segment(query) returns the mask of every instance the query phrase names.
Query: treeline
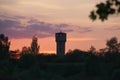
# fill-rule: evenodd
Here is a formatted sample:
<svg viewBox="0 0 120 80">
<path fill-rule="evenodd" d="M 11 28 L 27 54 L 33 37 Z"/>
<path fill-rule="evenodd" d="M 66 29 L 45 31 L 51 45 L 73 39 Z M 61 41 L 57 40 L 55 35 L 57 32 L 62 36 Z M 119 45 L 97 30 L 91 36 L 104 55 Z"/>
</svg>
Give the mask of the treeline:
<svg viewBox="0 0 120 80">
<path fill-rule="evenodd" d="M 9 50 L 10 43 L 9 42 L 8 37 L 1 35 L 0 36 L 0 76 L 0 80 L 120 80 L 120 41 L 119 43 L 116 37 L 114 37 L 110 39 L 106 42 L 106 47 L 97 51 L 96 50 L 94 46 L 91 46 L 89 50 L 88 51 L 84 51 L 77 49 L 73 50 L 69 50 L 64 56 L 58 56 L 54 54 L 36 54 L 28 53 L 30 54 L 25 53 L 21 54 L 21 58 L 19 59 L 15 59 L 10 57 L 10 53 L 11 54 Z"/>
</svg>

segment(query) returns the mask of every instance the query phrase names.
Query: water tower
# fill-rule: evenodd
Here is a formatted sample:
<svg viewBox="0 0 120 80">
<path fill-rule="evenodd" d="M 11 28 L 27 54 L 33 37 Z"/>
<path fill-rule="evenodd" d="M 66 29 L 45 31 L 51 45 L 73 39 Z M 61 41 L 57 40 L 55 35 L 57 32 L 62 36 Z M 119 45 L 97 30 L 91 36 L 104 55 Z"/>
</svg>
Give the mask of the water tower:
<svg viewBox="0 0 120 80">
<path fill-rule="evenodd" d="M 66 37 L 66 33 L 60 32 L 55 34 L 56 42 L 56 48 L 57 50 L 56 51 L 57 55 L 61 55 L 61 56 L 65 54 L 65 47 Z"/>
</svg>

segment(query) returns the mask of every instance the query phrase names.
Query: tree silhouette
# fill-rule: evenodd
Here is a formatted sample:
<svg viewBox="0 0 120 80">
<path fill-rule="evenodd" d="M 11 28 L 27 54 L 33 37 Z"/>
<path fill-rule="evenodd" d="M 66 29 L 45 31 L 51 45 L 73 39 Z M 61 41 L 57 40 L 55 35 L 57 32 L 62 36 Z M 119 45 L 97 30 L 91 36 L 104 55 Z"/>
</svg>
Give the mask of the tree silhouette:
<svg viewBox="0 0 120 80">
<path fill-rule="evenodd" d="M 120 80 L 120 43 L 116 37 L 113 37 L 106 42 L 107 47 L 100 50 L 102 51 L 98 52 L 96 51 L 94 46 L 91 46 L 89 51 L 84 51 L 77 49 L 73 50 L 69 50 L 64 56 L 60 56 L 53 54 L 40 54 L 34 55 L 36 52 L 33 55 L 31 49 L 32 45 L 34 47 L 36 47 L 32 49 L 38 48 L 37 40 L 35 38 L 37 37 L 35 37 L 32 42 L 32 43 L 31 47 L 23 47 L 23 52 L 22 50 L 21 58 L 19 59 L 3 58 L 5 59 L 0 60 L 0 80 Z M 9 43 L 8 39 L 4 34 L 0 34 L 0 59 L 5 56 L 4 53 L 9 53 L 9 49 L 10 43 L 8 46 L 7 44 Z M 104 55 L 98 55 L 100 52 L 100 54 L 104 53 Z M 37 48 L 36 46 L 37 44 Z M 30 51 L 30 55 L 29 53 Z"/>
<path fill-rule="evenodd" d="M 102 2 L 96 5 L 96 8 L 98 9 L 91 11 L 91 12 L 89 16 L 93 21 L 97 19 L 100 19 L 102 21 L 107 20 L 110 15 L 116 14 L 120 13 L 120 1 L 118 0 L 106 0 L 106 2 Z"/>
<path fill-rule="evenodd" d="M 33 54 L 38 54 L 39 51 L 39 47 L 37 42 L 38 40 L 36 36 L 33 36 L 33 37 L 31 45 L 31 49 Z"/>
<path fill-rule="evenodd" d="M 93 46 L 91 46 L 89 52 L 91 53 L 95 53 L 96 52 L 96 48 Z"/>
<path fill-rule="evenodd" d="M 24 46 L 25 47 L 22 47 L 21 55 L 22 54 L 32 54 L 31 48 L 29 47 Z"/>
<path fill-rule="evenodd" d="M 107 45 L 109 53 L 110 52 L 117 52 L 117 54 L 120 50 L 120 44 L 117 39 L 116 37 L 112 37 L 111 39 L 107 41 L 106 45 Z"/>
<path fill-rule="evenodd" d="M 8 36 L 7 38 L 4 34 L 0 34 L 0 56 L 1 58 L 0 59 L 7 57 L 8 57 L 9 50 L 10 44 L 9 39 L 8 41 Z"/>
</svg>

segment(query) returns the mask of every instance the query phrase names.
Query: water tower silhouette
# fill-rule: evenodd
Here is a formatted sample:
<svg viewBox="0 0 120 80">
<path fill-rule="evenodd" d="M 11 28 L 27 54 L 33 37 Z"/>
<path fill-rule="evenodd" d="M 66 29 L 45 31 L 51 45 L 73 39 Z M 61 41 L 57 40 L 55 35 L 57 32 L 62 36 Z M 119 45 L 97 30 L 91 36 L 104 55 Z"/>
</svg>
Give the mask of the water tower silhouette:
<svg viewBox="0 0 120 80">
<path fill-rule="evenodd" d="M 57 51 L 56 49 L 57 56 L 58 55 L 60 55 L 61 56 L 65 54 L 65 46 L 66 38 L 66 34 L 67 33 L 59 32 L 55 34 L 56 46 Z"/>
</svg>

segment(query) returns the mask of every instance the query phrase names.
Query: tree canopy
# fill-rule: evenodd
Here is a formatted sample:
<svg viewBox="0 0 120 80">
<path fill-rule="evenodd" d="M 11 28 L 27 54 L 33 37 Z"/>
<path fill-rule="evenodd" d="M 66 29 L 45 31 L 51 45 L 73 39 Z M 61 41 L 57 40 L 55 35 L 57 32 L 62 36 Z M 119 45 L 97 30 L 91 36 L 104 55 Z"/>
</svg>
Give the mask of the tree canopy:
<svg viewBox="0 0 120 80">
<path fill-rule="evenodd" d="M 93 10 L 91 11 L 89 16 L 91 20 L 92 18 L 93 22 L 94 20 L 99 19 L 102 21 L 103 21 L 107 20 L 110 15 L 119 14 L 120 12 L 120 0 L 106 0 L 105 2 L 101 2 L 98 4 L 96 4 L 96 10 Z"/>
</svg>

